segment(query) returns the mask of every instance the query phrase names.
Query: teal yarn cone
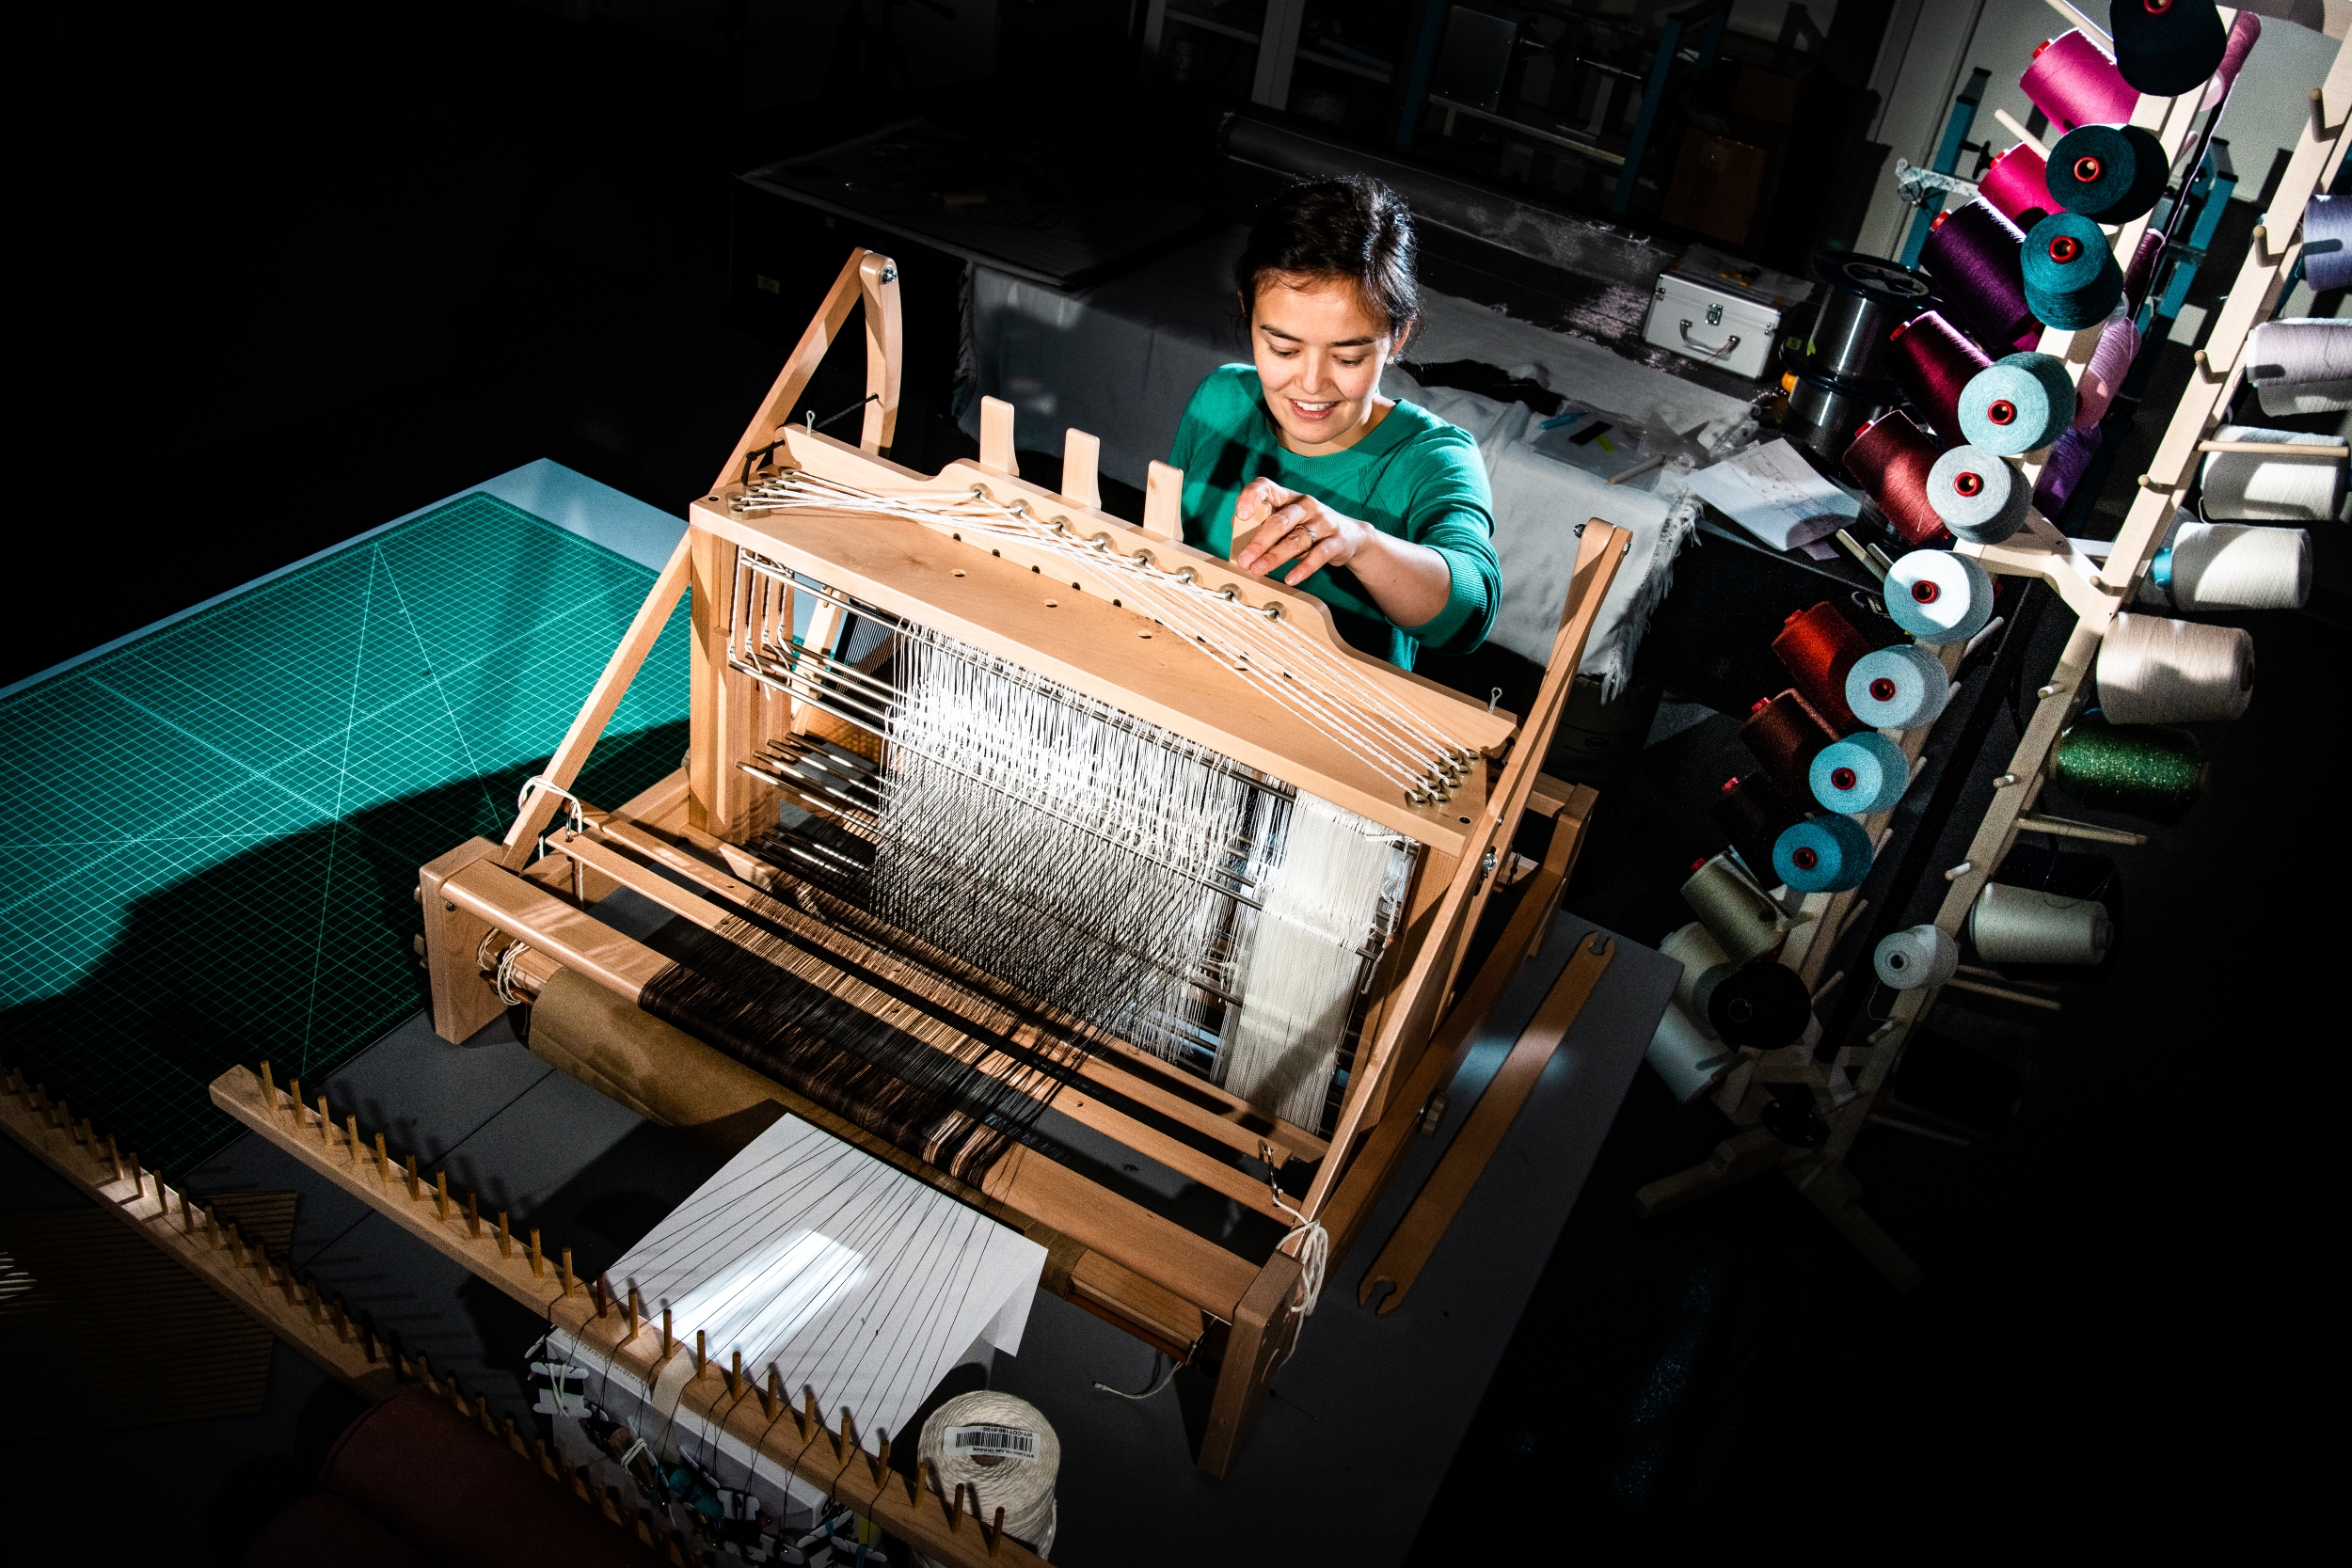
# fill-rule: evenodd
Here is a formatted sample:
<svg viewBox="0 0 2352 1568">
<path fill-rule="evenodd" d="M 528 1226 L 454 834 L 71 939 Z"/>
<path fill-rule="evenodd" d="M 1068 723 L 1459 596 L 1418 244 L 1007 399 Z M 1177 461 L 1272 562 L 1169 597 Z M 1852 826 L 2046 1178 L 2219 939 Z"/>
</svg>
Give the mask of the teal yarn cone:
<svg viewBox="0 0 2352 1568">
<path fill-rule="evenodd" d="M 2063 362 L 2051 355 L 2030 352 L 2008 356 L 1975 375 L 1963 389 L 1957 407 L 1964 442 L 2003 456 L 2019 455 L 2053 444 L 2072 422 L 2075 407 L 2075 390 Z"/>
<path fill-rule="evenodd" d="M 2122 278 L 2110 246 L 2097 222 L 2071 211 L 2046 217 L 2027 234 L 2022 249 L 2023 280 L 2027 302 L 2035 317 L 2050 327 L 2076 331 L 2104 323 L 2122 295 Z"/>
<path fill-rule="evenodd" d="M 1869 836 L 1851 816 L 1822 814 L 1785 829 L 1776 841 L 1772 859 L 1774 872 L 1789 889 L 1802 893 L 1842 891 L 1859 885 L 1867 876 L 1874 853 Z"/>
<path fill-rule="evenodd" d="M 1809 781 L 1815 799 L 1828 811 L 1854 816 L 1865 816 L 1890 809 L 1899 800 L 1909 782 L 1909 761 L 1899 747 L 1876 732 L 1866 731 L 1840 740 L 1817 754 L 1809 769 Z"/>
<path fill-rule="evenodd" d="M 1935 721 L 1947 704 L 1951 680 L 1941 660 L 1925 647 L 1906 643 L 1877 649 L 1857 661 L 1847 673 L 1846 693 L 1849 705 L 1859 721 L 1874 729 L 1907 729 Z"/>
<path fill-rule="evenodd" d="M 1979 544 L 1997 544 L 2013 536 L 2023 525 L 2030 504 L 2030 489 L 2020 471 L 1988 448 L 1963 444 L 1944 453 L 1931 468 L 1927 483 L 1928 502 L 1947 529 L 1958 538 Z"/>
<path fill-rule="evenodd" d="M 2124 80 L 2140 92 L 2161 97 L 2176 97 L 2203 84 L 2220 65 L 2229 40 L 2214 0 L 2109 0 L 2108 20 L 2117 68 Z"/>
<path fill-rule="evenodd" d="M 2163 193 L 2169 166 L 2161 143 L 2152 132 L 2136 125 L 2084 125 L 2065 135 L 2051 150 L 2047 163 L 2046 182 L 2051 196 L 2067 211 L 2101 224 L 2121 224 L 2150 213 Z"/>
</svg>

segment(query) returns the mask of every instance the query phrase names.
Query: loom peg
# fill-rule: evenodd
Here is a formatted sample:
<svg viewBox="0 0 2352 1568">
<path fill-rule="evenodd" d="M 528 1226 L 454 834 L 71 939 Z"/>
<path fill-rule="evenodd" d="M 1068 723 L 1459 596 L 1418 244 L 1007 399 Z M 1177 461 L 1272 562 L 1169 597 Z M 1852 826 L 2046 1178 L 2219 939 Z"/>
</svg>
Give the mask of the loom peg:
<svg viewBox="0 0 2352 1568">
<path fill-rule="evenodd" d="M 563 1295 L 567 1297 L 575 1284 L 572 1261 L 572 1250 L 568 1245 L 561 1249 L 560 1275 Z"/>
<path fill-rule="evenodd" d="M 766 1382 L 757 1390 L 763 1418 L 771 1421 L 775 1418 L 778 1405 L 782 1400 L 779 1372 L 772 1361 L 769 1367 Z"/>
<path fill-rule="evenodd" d="M 360 1159 L 361 1143 L 357 1122 L 357 1117 L 354 1114 L 346 1117 L 346 1127 L 347 1146 L 351 1164 L 356 1166 Z"/>
<path fill-rule="evenodd" d="M 111 1132 L 106 1139 L 107 1154 L 112 1163 L 116 1180 L 119 1181 L 125 1179 L 126 1174 L 119 1150 Z"/>
<path fill-rule="evenodd" d="M 390 1180 L 390 1167 L 385 1134 L 379 1132 L 374 1138 L 375 1158 L 378 1169 L 380 1182 L 388 1184 Z"/>
<path fill-rule="evenodd" d="M 724 1373 L 726 1390 L 730 1399 L 739 1399 L 741 1383 L 741 1353 L 739 1348 L 732 1352 L 731 1363 Z"/>
<path fill-rule="evenodd" d="M 133 1191 L 129 1201 L 135 1203 L 144 1197 L 144 1173 L 135 1149 L 126 1156 Z"/>
<path fill-rule="evenodd" d="M 804 1386 L 803 1392 L 804 1402 L 803 1410 L 796 1416 L 796 1423 L 803 1439 L 810 1437 L 815 1432 L 822 1430 L 816 1394 L 812 1386 Z"/>
<path fill-rule="evenodd" d="M 849 1450 L 862 1447 L 855 1433 L 852 1412 L 849 1406 L 842 1406 L 839 1433 L 834 1435 L 834 1443 L 836 1458 L 845 1457 Z"/>
<path fill-rule="evenodd" d="M 405 1184 L 411 1200 L 418 1201 L 421 1196 L 417 1156 L 412 1152 L 405 1157 L 403 1168 Z"/>
<path fill-rule="evenodd" d="M 449 1221 L 451 1211 L 450 1196 L 445 1170 L 437 1171 L 435 1180 L 437 1212 L 439 1220 L 445 1224 Z"/>
<path fill-rule="evenodd" d="M 609 1286 L 605 1275 L 601 1273 L 590 1282 L 590 1290 L 596 1318 L 600 1320 L 606 1316 L 611 1305 Z"/>
<path fill-rule="evenodd" d="M 265 1113 L 274 1114 L 276 1109 L 276 1094 L 270 1061 L 264 1057 L 260 1064 L 260 1074 L 262 1106 Z"/>
<path fill-rule="evenodd" d="M 334 1132 L 326 1096 L 323 1093 L 317 1097 L 317 1109 L 323 1148 L 331 1148 Z"/>
<path fill-rule="evenodd" d="M 511 1259 L 512 1253 L 511 1236 L 507 1211 L 500 1211 L 498 1216 L 498 1228 L 497 1239 L 501 1258 Z"/>
<path fill-rule="evenodd" d="M 303 1117 L 303 1107 L 299 1077 L 290 1077 L 287 1094 L 288 1110 L 296 1131 L 300 1132 Z"/>
<path fill-rule="evenodd" d="M 469 1189 L 467 1195 L 466 1210 L 469 1239 L 480 1240 L 482 1233 L 482 1227 L 477 1193 Z"/>
<path fill-rule="evenodd" d="M 540 1230 L 536 1227 L 532 1227 L 530 1234 L 530 1260 L 533 1278 L 543 1276 L 543 1258 Z"/>
<path fill-rule="evenodd" d="M 699 1379 L 707 1373 L 707 1338 L 705 1330 L 697 1329 L 692 1355 L 695 1378 Z"/>
<path fill-rule="evenodd" d="M 672 1309 L 665 1306 L 661 1315 L 661 1333 L 660 1360 L 665 1361 L 674 1352 L 675 1345 L 672 1323 Z"/>
<path fill-rule="evenodd" d="M 1000 1504 L 994 1511 L 993 1528 L 986 1521 L 981 1525 L 989 1555 L 995 1556 L 1004 1536 L 1005 1508 Z"/>
</svg>

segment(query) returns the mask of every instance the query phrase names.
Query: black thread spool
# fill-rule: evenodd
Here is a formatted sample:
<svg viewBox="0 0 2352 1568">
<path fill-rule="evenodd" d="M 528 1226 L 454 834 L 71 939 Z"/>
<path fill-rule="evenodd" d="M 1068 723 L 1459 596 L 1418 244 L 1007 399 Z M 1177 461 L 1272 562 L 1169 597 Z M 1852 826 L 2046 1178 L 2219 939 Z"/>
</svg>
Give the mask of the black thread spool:
<svg viewBox="0 0 2352 1568">
<path fill-rule="evenodd" d="M 1693 994 L 1720 1038 L 1736 1048 L 1777 1049 L 1801 1039 L 1811 1019 L 1810 996 L 1796 973 L 1775 960 L 1764 959 L 1726 970 L 1711 971 L 1700 982 Z"/>
<path fill-rule="evenodd" d="M 2164 97 L 2179 96 L 2203 84 L 2220 65 L 2229 40 L 2214 0 L 2110 0 L 2108 14 L 2116 67 L 2126 82 L 2144 94 Z"/>
<path fill-rule="evenodd" d="M 1841 736 L 1793 688 L 1756 705 L 1741 728 L 1740 738 L 1783 796 L 1791 800 L 1810 799 L 1809 770 L 1814 756 Z"/>
<path fill-rule="evenodd" d="M 1761 885 L 1776 880 L 1772 868 L 1772 849 L 1780 833 L 1802 818 L 1802 814 L 1762 771 L 1727 781 L 1709 809 L 1710 818 L 1730 843 L 1736 854 Z"/>
<path fill-rule="evenodd" d="M 2136 125 L 2093 125 L 2081 126 L 2063 136 L 2052 150 L 2045 175 L 2050 193 L 2066 210 L 2102 224 L 2122 224 L 2151 212 L 2163 192 L 2169 167 L 2161 143 L 2152 132 Z"/>
</svg>

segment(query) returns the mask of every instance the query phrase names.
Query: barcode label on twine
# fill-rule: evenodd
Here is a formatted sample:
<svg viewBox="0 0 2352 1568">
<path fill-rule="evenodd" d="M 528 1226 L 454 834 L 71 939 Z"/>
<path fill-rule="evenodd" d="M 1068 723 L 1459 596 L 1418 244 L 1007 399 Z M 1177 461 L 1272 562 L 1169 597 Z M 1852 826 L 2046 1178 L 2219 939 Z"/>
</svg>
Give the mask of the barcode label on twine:
<svg viewBox="0 0 2352 1568">
<path fill-rule="evenodd" d="M 1034 1432 L 995 1425 L 961 1425 L 948 1427 L 944 1434 L 944 1447 L 950 1454 L 1035 1460 L 1040 1453 L 1040 1439 Z"/>
</svg>

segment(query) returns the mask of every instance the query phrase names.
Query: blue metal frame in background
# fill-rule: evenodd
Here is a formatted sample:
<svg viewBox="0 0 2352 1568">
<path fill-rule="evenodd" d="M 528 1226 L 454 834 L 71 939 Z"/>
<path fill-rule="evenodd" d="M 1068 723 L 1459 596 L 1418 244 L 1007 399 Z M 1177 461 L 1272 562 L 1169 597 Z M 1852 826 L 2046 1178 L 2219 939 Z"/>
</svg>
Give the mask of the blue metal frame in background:
<svg viewBox="0 0 2352 1568">
<path fill-rule="evenodd" d="M 1958 160 L 1989 80 L 1989 70 L 1975 70 L 1954 104 L 1931 166 L 1933 172 L 1949 175 L 1956 172 Z M 1933 206 L 1919 208 L 1899 258 L 1905 267 L 1915 266 L 1947 197 L 1938 192 Z"/>
<path fill-rule="evenodd" d="M 1703 73 L 1713 65 L 1732 0 L 1703 0 L 1698 4 L 1669 17 L 1664 24 L 1624 163 L 1616 178 L 1609 208 L 1619 216 L 1628 213 L 1644 158 L 1686 24 L 1704 23 L 1705 30 L 1696 63 L 1696 72 Z"/>
</svg>

